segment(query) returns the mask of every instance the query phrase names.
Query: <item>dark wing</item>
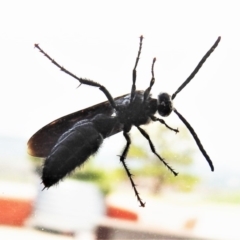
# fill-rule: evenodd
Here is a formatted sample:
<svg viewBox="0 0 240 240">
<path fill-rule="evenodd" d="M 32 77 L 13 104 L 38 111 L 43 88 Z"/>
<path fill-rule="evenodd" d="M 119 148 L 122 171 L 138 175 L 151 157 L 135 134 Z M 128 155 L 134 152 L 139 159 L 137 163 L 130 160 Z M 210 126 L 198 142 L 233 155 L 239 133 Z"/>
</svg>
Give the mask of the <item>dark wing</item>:
<svg viewBox="0 0 240 240">
<path fill-rule="evenodd" d="M 40 157 L 44 158 L 48 156 L 51 150 L 55 145 L 60 136 L 78 122 L 85 119 L 90 119 L 99 114 L 104 114 L 110 116 L 114 113 L 114 111 L 108 101 L 103 102 L 82 110 L 78 111 L 62 117 L 53 121 L 42 128 L 35 133 L 29 140 L 27 144 L 28 146 L 28 153 L 33 156 Z M 114 99 L 118 105 L 122 102 L 124 97 L 130 94 L 125 94 Z M 112 130 L 112 135 L 116 134 L 122 130 L 119 126 Z"/>
</svg>

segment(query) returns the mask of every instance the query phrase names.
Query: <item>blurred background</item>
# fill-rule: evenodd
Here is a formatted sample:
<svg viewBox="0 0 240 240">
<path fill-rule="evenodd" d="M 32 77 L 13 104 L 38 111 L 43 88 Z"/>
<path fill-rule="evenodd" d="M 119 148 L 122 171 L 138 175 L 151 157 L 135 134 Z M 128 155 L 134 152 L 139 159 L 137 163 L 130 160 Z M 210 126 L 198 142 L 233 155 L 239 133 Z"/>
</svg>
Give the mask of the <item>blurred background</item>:
<svg viewBox="0 0 240 240">
<path fill-rule="evenodd" d="M 0 100 L 1 104 L 0 137 L 0 239 L 98 239 L 239 239 L 238 223 L 240 219 L 240 188 L 238 144 L 240 131 L 238 125 L 240 119 L 238 111 L 239 100 L 240 57 L 239 10 L 237 2 L 230 1 L 42 1 L 21 1 L 0 2 L 0 23 L 1 27 L 0 48 Z M 171 126 L 179 129 L 180 133 L 176 134 L 157 123 L 142 127 L 149 133 L 158 153 L 162 155 L 180 175 L 175 178 L 151 152 L 147 142 L 135 128 L 131 130 L 132 143 L 127 162 L 141 197 L 146 204 L 146 208 L 140 208 L 129 181 L 118 157 L 125 145 L 125 140 L 121 133 L 105 140 L 98 153 L 58 185 L 43 191 L 39 173 L 43 160 L 30 157 L 27 153 L 27 140 L 39 129 L 55 119 L 106 100 L 105 96 L 98 89 L 85 86 L 78 87 L 78 82 L 59 70 L 33 46 L 37 42 L 46 52 L 67 69 L 81 77 L 91 79 L 102 84 L 116 97 L 130 92 L 132 81 L 132 71 L 138 50 L 140 34 L 144 36 L 143 47 L 137 71 L 137 90 L 145 90 L 150 84 L 152 59 L 156 56 L 155 73 L 156 81 L 151 93 L 154 98 L 162 91 L 172 94 L 190 74 L 203 56 L 219 36 L 223 37 L 220 44 L 188 86 L 174 100 L 175 107 L 193 126 L 213 162 L 216 170 L 212 172 L 187 129 L 174 113 L 164 120 Z"/>
</svg>

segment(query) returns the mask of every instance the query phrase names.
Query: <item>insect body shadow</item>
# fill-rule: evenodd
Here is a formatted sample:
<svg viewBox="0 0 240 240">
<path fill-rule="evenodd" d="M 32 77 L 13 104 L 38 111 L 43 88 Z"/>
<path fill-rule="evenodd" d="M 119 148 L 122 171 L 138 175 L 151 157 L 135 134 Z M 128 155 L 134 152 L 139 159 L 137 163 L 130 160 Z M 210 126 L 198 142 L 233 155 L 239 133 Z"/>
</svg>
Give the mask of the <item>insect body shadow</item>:
<svg viewBox="0 0 240 240">
<path fill-rule="evenodd" d="M 48 124 L 33 135 L 28 142 L 28 150 L 29 154 L 37 157 L 46 157 L 43 168 L 42 180 L 46 189 L 57 183 L 67 175 L 71 173 L 76 167 L 82 165 L 91 155 L 95 154 L 101 145 L 104 139 L 122 131 L 126 144 L 120 156 L 120 161 L 123 165 L 141 207 L 146 205 L 141 199 L 134 182 L 130 171 L 126 164 L 126 159 L 131 143 L 131 139 L 129 135 L 132 126 L 136 127 L 142 135 L 148 142 L 151 150 L 160 161 L 176 176 L 178 173 L 166 162 L 164 158 L 157 153 L 149 135 L 140 126 L 152 122 L 159 122 L 165 125 L 168 129 L 177 133 L 178 129 L 172 128 L 162 119 L 155 116 L 156 111 L 163 117 L 169 116 L 173 110 L 179 118 L 180 118 L 189 130 L 203 155 L 207 161 L 213 172 L 214 168 L 211 160 L 201 143 L 195 131 L 185 118 L 173 107 L 173 100 L 177 95 L 193 78 L 206 60 L 215 49 L 220 41 L 220 36 L 210 49 L 204 56 L 191 74 L 177 90 L 172 96 L 167 93 L 160 93 L 158 99 L 152 98 L 150 93 L 155 81 L 154 71 L 154 67 L 156 59 L 153 59 L 151 71 L 151 79 L 148 88 L 144 91 L 136 91 L 137 67 L 140 57 L 142 46 L 143 38 L 141 35 L 138 52 L 134 67 L 132 74 L 132 87 L 130 93 L 116 98 L 113 98 L 108 90 L 102 85 L 91 80 L 78 77 L 60 65 L 41 49 L 39 45 L 35 44 L 36 48 L 55 65 L 67 74 L 78 80 L 80 83 L 98 88 L 103 92 L 107 99 L 106 101 L 85 109 L 81 110 L 58 119 Z"/>
</svg>

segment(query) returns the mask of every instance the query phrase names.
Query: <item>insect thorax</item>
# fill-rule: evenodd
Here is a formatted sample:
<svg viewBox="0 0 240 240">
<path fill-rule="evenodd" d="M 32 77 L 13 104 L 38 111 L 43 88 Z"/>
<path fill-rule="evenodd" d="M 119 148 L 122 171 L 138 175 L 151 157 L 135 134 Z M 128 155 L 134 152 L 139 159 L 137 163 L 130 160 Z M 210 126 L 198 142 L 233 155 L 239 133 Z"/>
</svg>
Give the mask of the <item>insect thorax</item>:
<svg viewBox="0 0 240 240">
<path fill-rule="evenodd" d="M 155 113 L 157 109 L 157 100 L 150 97 L 144 102 L 142 93 L 136 93 L 136 94 L 132 102 L 130 102 L 130 97 L 126 99 L 120 104 L 117 107 L 117 113 L 116 113 L 119 119 L 120 123 L 121 123 L 126 126 L 130 126 L 134 125 L 138 126 L 143 124 L 147 124 L 150 120 L 150 116 L 155 114 Z"/>
</svg>

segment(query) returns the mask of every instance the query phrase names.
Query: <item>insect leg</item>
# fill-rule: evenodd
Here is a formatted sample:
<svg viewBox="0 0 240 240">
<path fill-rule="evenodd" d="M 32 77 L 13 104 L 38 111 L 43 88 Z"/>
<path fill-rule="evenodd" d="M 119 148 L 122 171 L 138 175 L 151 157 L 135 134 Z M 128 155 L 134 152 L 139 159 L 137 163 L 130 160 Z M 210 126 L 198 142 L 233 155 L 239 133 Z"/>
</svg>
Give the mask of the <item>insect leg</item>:
<svg viewBox="0 0 240 240">
<path fill-rule="evenodd" d="M 69 71 L 59 64 L 45 52 L 42 50 L 38 44 L 35 44 L 35 47 L 47 58 L 56 66 L 62 71 L 74 78 L 78 80 L 80 83 L 81 84 L 90 85 L 88 86 L 98 87 L 105 95 L 113 108 L 116 109 L 116 105 L 113 99 L 113 98 L 107 89 L 102 85 L 98 83 L 91 80 L 87 79 L 80 78 L 75 75 Z"/>
<path fill-rule="evenodd" d="M 165 162 L 165 161 L 160 155 L 156 153 L 155 148 L 149 136 L 143 129 L 138 126 L 136 126 L 142 135 L 148 140 L 150 147 L 152 151 L 163 163 L 176 177 L 178 175 L 177 171 L 176 173 L 173 168 L 169 166 L 167 162 Z"/>
<path fill-rule="evenodd" d="M 171 128 L 170 126 L 166 124 L 166 122 L 162 119 L 158 118 L 154 116 L 150 116 L 151 120 L 154 121 L 158 121 L 163 124 L 169 129 L 175 132 L 176 133 L 180 132 L 179 131 L 178 129 Z"/>
<path fill-rule="evenodd" d="M 154 58 L 152 63 L 152 67 L 151 70 L 152 76 L 149 87 L 144 91 L 144 101 L 145 103 L 148 98 L 152 87 L 155 82 L 154 71 L 154 65 L 156 61 L 156 58 Z"/>
<path fill-rule="evenodd" d="M 127 132 L 124 131 L 123 134 L 127 142 L 126 146 L 123 151 L 122 155 L 120 156 L 120 160 L 123 165 L 128 177 L 129 177 L 131 184 L 133 188 L 135 194 L 139 202 L 141 207 L 145 207 L 145 203 L 143 203 L 138 192 L 136 188 L 136 184 L 134 182 L 132 178 L 133 175 L 130 172 L 130 171 L 125 162 L 125 159 L 131 143 L 131 140 Z"/>
<path fill-rule="evenodd" d="M 202 145 L 199 138 L 198 137 L 196 133 L 192 127 L 182 115 L 181 115 L 175 108 L 174 111 L 177 115 L 182 121 L 186 126 L 192 135 L 197 145 L 207 161 L 212 171 L 214 171 L 214 167 L 212 162 L 210 158 L 205 150 Z"/>
<path fill-rule="evenodd" d="M 140 41 L 138 53 L 135 64 L 132 74 L 132 78 L 133 82 L 132 84 L 131 95 L 130 102 L 132 102 L 134 98 L 136 89 L 136 84 L 135 86 L 137 76 L 137 72 L 136 70 L 140 57 L 142 46 L 143 36 L 140 36 Z"/>
</svg>

